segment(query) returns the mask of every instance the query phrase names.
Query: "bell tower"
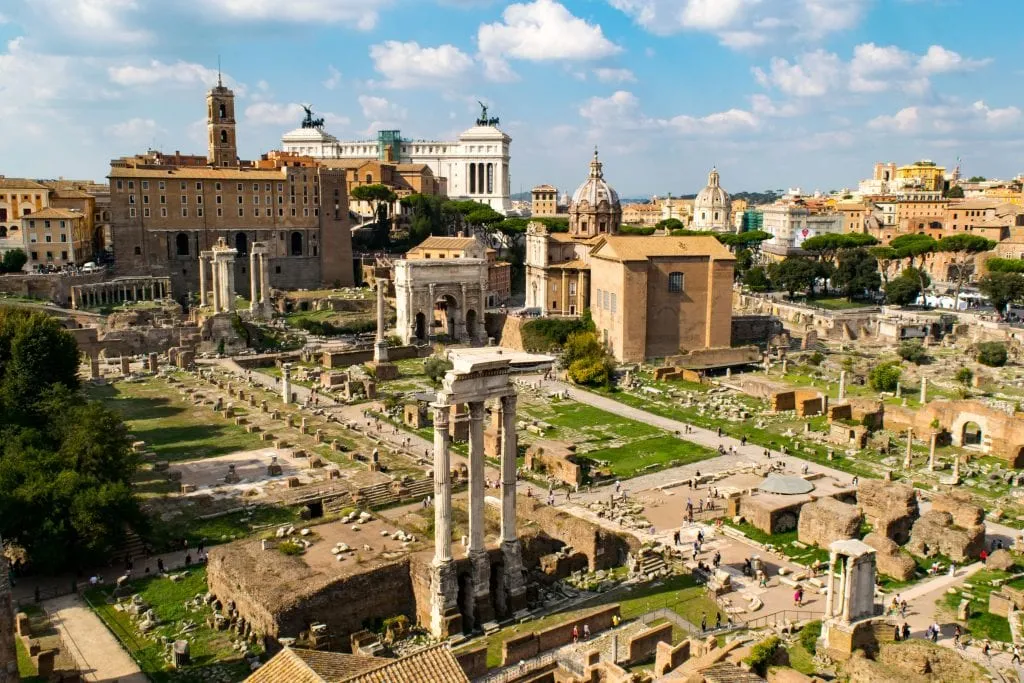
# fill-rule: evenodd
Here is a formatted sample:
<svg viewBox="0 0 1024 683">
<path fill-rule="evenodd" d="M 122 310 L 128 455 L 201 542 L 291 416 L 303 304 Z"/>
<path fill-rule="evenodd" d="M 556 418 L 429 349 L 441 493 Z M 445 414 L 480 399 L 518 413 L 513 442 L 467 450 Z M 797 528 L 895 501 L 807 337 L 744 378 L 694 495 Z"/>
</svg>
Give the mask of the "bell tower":
<svg viewBox="0 0 1024 683">
<path fill-rule="evenodd" d="M 218 72 L 218 84 L 207 93 L 208 121 L 208 162 L 213 166 L 220 167 L 235 166 L 238 161 L 233 91 L 223 85 L 221 77 Z"/>
</svg>

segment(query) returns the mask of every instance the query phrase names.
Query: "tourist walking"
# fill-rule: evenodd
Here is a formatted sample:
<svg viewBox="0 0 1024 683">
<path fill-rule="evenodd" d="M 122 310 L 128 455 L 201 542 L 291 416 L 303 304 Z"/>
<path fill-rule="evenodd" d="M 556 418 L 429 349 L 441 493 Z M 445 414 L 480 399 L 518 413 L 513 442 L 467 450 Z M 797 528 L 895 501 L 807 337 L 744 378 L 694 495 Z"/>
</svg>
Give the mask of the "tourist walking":
<svg viewBox="0 0 1024 683">
<path fill-rule="evenodd" d="M 579 638 L 579 630 L 578 625 L 574 625 L 572 630 L 572 634 L 573 642 L 574 644 L 578 642 Z"/>
<path fill-rule="evenodd" d="M 706 613 L 702 613 L 701 626 L 701 628 L 702 632 L 706 632 L 707 628 L 707 618 Z"/>
</svg>

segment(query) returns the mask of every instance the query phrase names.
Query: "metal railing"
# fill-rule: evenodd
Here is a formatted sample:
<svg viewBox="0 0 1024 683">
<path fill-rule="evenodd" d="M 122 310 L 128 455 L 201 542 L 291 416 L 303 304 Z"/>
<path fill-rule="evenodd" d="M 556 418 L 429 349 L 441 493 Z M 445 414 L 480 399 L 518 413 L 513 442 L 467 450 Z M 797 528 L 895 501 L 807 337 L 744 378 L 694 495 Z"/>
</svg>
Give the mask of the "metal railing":
<svg viewBox="0 0 1024 683">
<path fill-rule="evenodd" d="M 778 623 L 781 621 L 797 621 L 821 619 L 825 613 L 806 610 L 781 610 L 770 614 L 757 617 L 740 622 L 738 625 L 747 628 L 758 628 Z"/>
</svg>

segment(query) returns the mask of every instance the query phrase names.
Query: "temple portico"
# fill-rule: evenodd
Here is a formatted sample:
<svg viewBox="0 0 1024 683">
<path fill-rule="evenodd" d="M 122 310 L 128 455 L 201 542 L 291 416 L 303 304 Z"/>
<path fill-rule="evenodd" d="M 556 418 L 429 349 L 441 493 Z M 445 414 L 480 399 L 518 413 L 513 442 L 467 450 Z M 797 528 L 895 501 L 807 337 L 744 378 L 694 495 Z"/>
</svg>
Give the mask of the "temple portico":
<svg viewBox="0 0 1024 683">
<path fill-rule="evenodd" d="M 497 601 L 513 612 L 523 608 L 526 589 L 523 577 L 521 550 L 516 530 L 516 441 L 515 424 L 516 394 L 509 377 L 510 361 L 496 349 L 493 354 L 451 352 L 449 356 L 454 368 L 446 374 L 434 405 L 435 552 L 432 569 L 431 629 L 436 637 L 446 637 L 467 627 L 482 626 L 495 619 L 490 586 L 491 571 L 485 536 L 484 414 L 486 401 L 496 400 L 500 403 L 502 463 L 501 547 L 503 558 L 503 594 Z M 461 614 L 458 604 L 458 580 L 451 552 L 451 481 L 449 420 L 452 405 L 467 404 L 469 413 L 469 520 L 468 553 L 471 565 L 472 607 Z"/>
<path fill-rule="evenodd" d="M 238 253 L 236 249 L 229 247 L 224 239 L 220 238 L 211 250 L 201 252 L 199 260 L 200 306 L 212 305 L 214 313 L 229 312 L 233 311 L 235 306 L 234 263 Z M 208 269 L 211 276 L 208 284 L 207 275 Z M 208 296 L 209 292 L 208 287 L 212 288 L 212 296 Z"/>
</svg>

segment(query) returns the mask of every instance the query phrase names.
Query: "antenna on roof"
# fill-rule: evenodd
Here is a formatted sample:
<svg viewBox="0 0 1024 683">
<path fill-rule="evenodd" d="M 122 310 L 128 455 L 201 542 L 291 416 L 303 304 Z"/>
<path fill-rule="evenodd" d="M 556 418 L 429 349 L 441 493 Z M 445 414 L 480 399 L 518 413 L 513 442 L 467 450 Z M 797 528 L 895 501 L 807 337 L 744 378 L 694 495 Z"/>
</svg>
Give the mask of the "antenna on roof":
<svg viewBox="0 0 1024 683">
<path fill-rule="evenodd" d="M 217 57 L 218 71 L 218 87 L 223 87 L 222 79 L 221 66 L 221 57 L 219 52 Z"/>
</svg>

